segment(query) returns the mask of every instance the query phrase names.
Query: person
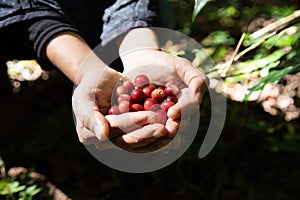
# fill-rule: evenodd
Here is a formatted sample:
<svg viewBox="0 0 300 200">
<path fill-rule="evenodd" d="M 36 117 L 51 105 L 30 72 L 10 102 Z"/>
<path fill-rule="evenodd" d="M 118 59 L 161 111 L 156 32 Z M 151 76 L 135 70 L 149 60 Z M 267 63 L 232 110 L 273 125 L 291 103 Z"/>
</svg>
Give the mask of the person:
<svg viewBox="0 0 300 200">
<path fill-rule="evenodd" d="M 181 84 L 185 85 L 192 91 L 192 95 L 186 94 L 182 95 L 182 99 L 187 99 L 187 103 L 194 103 L 199 104 L 206 89 L 206 76 L 198 70 L 188 61 L 182 58 L 174 56 L 159 50 L 158 42 L 155 34 L 149 27 L 155 24 L 155 10 L 154 1 L 144 0 L 120 0 L 103 2 L 93 1 L 81 1 L 29 0 L 1 0 L 0 9 L 0 30 L 1 44 L 0 49 L 2 61 L 14 58 L 23 59 L 36 58 L 43 68 L 50 69 L 54 66 L 58 69 L 76 85 L 72 99 L 73 110 L 76 123 L 76 128 L 80 142 L 87 144 L 94 144 L 99 149 L 112 148 L 105 145 L 105 141 L 109 138 L 117 145 L 129 151 L 141 152 L 160 148 L 169 142 L 176 133 L 180 123 L 180 110 L 182 105 L 176 104 L 167 112 L 168 118 L 165 126 L 153 122 L 157 116 L 154 112 L 148 111 L 132 112 L 120 115 L 104 115 L 111 103 L 111 95 L 114 87 L 126 72 L 134 70 L 141 66 L 154 64 L 168 66 L 173 73 L 169 74 L 170 79 L 180 80 Z M 123 65 L 123 69 L 115 69 L 111 67 L 92 50 L 100 41 L 103 46 L 110 44 L 115 44 Z M 98 18 L 103 14 L 103 25 Z M 128 54 L 132 49 L 139 49 Z"/>
</svg>

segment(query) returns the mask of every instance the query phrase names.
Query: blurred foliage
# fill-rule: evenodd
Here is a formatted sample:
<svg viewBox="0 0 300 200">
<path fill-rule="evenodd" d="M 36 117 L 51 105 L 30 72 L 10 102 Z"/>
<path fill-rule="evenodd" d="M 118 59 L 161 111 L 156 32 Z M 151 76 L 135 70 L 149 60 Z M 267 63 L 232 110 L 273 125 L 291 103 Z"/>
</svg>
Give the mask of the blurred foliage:
<svg viewBox="0 0 300 200">
<path fill-rule="evenodd" d="M 194 21 L 196 17 L 204 6 L 207 4 L 208 0 L 195 0 L 194 7 L 192 15 L 192 21 Z"/>
<path fill-rule="evenodd" d="M 209 78 L 213 79 L 222 80 L 213 86 L 217 91 L 226 95 L 232 100 L 241 101 L 256 101 L 262 105 L 263 109 L 273 115 L 285 113 L 285 120 L 292 120 L 298 118 L 300 114 L 300 107 L 294 103 L 299 96 L 297 92 L 298 90 L 298 74 L 285 80 L 287 74 L 295 74 L 299 72 L 298 59 L 300 28 L 299 18 L 300 14 L 297 10 L 298 5 L 298 1 L 291 1 L 289 6 L 278 1 L 270 3 L 271 2 L 251 1 L 244 2 L 232 0 L 226 2 L 216 1 L 207 3 L 200 12 L 196 8 L 198 4 L 204 3 L 204 1 L 195 1 L 194 9 L 187 3 L 185 8 L 193 10 L 193 12 L 198 14 L 197 19 L 190 24 L 186 23 L 181 23 L 181 18 L 177 18 L 178 24 L 178 29 L 193 37 L 202 45 L 203 49 L 196 49 L 191 52 L 194 53 L 194 59 L 191 59 L 189 49 L 180 49 L 180 56 L 187 57 L 197 66 L 205 72 Z M 264 88 L 271 83 L 277 84 L 275 89 L 279 90 L 277 96 L 274 96 L 273 92 Z M 207 59 L 211 59 L 216 64 L 207 64 Z M 267 26 L 270 30 L 262 29 Z M 205 52 L 210 58 L 204 56 Z"/>
<path fill-rule="evenodd" d="M 0 178 L 0 198 L 4 196 L 6 200 L 32 200 L 37 194 L 41 192 L 42 188 L 37 186 L 37 185 L 34 180 L 28 174 L 34 170 L 31 170 L 25 173 L 19 174 L 18 175 L 14 177 L 8 176 L 5 169 L 4 162 L 0 156 L 0 165 L 1 171 Z"/>
</svg>

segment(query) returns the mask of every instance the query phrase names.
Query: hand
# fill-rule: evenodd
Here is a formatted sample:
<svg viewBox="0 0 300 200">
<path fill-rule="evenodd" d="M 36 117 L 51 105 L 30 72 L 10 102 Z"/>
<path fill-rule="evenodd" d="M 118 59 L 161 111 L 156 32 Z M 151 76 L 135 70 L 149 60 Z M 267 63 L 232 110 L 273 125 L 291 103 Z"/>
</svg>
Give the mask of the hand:
<svg viewBox="0 0 300 200">
<path fill-rule="evenodd" d="M 159 138 L 166 136 L 168 132 L 162 124 L 154 124 L 157 117 L 156 113 L 150 111 L 126 113 L 119 115 L 105 115 L 108 109 L 111 105 L 111 101 L 112 93 L 122 75 L 109 67 L 98 67 L 102 65 L 99 59 L 92 54 L 82 67 L 79 76 L 79 83 L 74 92 L 72 101 L 76 122 L 76 127 L 79 139 L 81 143 L 95 145 L 100 149 L 116 148 L 117 146 L 129 151 L 140 152 L 152 151 L 154 148 L 158 149 L 170 142 L 169 138 L 156 141 Z M 150 143 L 156 143 L 149 148 L 148 146 Z"/>
<path fill-rule="evenodd" d="M 205 75 L 195 67 L 186 59 L 153 49 L 149 49 L 141 49 L 127 53 L 125 52 L 121 58 L 124 66 L 124 70 L 123 74 L 127 76 L 133 76 L 140 73 L 145 73 L 150 77 L 152 81 L 157 81 L 163 84 L 176 83 L 182 91 L 182 93 L 177 104 L 169 109 L 167 114 L 169 118 L 167 121 L 166 126 L 170 137 L 174 137 L 179 126 L 179 119 L 184 120 L 181 111 L 182 110 L 189 114 L 195 112 L 195 105 L 200 105 L 204 93 L 207 87 L 206 84 L 207 79 Z"/>
</svg>

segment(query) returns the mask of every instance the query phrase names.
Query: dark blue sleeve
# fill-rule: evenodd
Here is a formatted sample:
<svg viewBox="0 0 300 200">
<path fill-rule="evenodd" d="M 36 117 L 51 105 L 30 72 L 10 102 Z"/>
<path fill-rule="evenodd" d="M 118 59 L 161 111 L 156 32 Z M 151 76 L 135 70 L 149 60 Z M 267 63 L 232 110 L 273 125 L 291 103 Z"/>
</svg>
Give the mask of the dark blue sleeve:
<svg viewBox="0 0 300 200">
<path fill-rule="evenodd" d="M 153 5 L 154 1 L 146 0 L 117 0 L 114 4 L 106 9 L 103 16 L 103 23 L 104 21 L 101 37 L 102 45 L 106 45 L 106 44 L 120 35 L 124 33 L 133 28 L 142 27 L 146 27 L 151 26 L 154 24 L 156 16 L 156 11 Z"/>
<path fill-rule="evenodd" d="M 43 62 L 46 66 L 50 63 L 45 58 L 44 51 L 46 45 L 51 38 L 56 35 L 62 32 L 69 31 L 78 33 L 78 31 L 73 25 L 70 19 L 65 15 L 57 1 L 53 0 L 0 0 L 0 29 L 4 30 L 11 26 L 15 26 L 14 32 L 16 33 L 22 29 L 26 29 L 26 35 L 22 35 L 23 39 L 29 42 L 33 46 L 26 46 L 32 51 L 39 62 Z M 5 36 L 10 38 L 10 35 Z"/>
<path fill-rule="evenodd" d="M 65 17 L 65 16 L 59 4 L 54 0 L 0 0 L 0 28 L 5 27 L 9 25 L 14 24 L 18 22 L 22 22 L 33 19 L 37 18 L 48 17 L 60 18 Z"/>
</svg>

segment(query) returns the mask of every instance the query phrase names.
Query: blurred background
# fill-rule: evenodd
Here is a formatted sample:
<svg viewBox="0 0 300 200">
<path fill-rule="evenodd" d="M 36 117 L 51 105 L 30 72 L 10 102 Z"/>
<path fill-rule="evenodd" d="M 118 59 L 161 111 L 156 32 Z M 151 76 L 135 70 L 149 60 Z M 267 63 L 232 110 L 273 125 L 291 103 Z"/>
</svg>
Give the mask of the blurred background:
<svg viewBox="0 0 300 200">
<path fill-rule="evenodd" d="M 298 9 L 300 4 L 297 0 L 275 0 L 269 1 L 255 0 L 201 1 L 159 0 L 163 27 L 169 27 L 190 36 L 202 45 L 204 49 L 188 51 L 186 40 L 168 44 L 168 49 L 170 53 L 189 58 L 199 69 L 204 70 L 212 82 L 211 91 L 227 97 L 227 115 L 222 135 L 214 148 L 205 158 L 199 159 L 198 153 L 208 126 L 210 117 L 210 97 L 206 93 L 201 108 L 201 119 L 197 136 L 193 143 L 183 156 L 166 168 L 146 174 L 131 174 L 117 171 L 102 164 L 93 157 L 78 140 L 73 121 L 71 102 L 73 84 L 57 70 L 43 72 L 35 61 L 13 61 L 6 63 L 7 69 L 1 66 L 1 83 L 0 116 L 0 173 L 0 199 L 13 199 L 19 197 L 26 199 L 82 199 L 86 200 L 107 199 L 248 199 L 280 199 L 295 200 L 300 198 L 300 133 L 299 112 L 300 83 L 299 48 L 300 26 Z M 203 66 L 203 50 L 214 60 L 214 66 Z M 9 185 L 10 191 L 5 190 Z"/>
</svg>

